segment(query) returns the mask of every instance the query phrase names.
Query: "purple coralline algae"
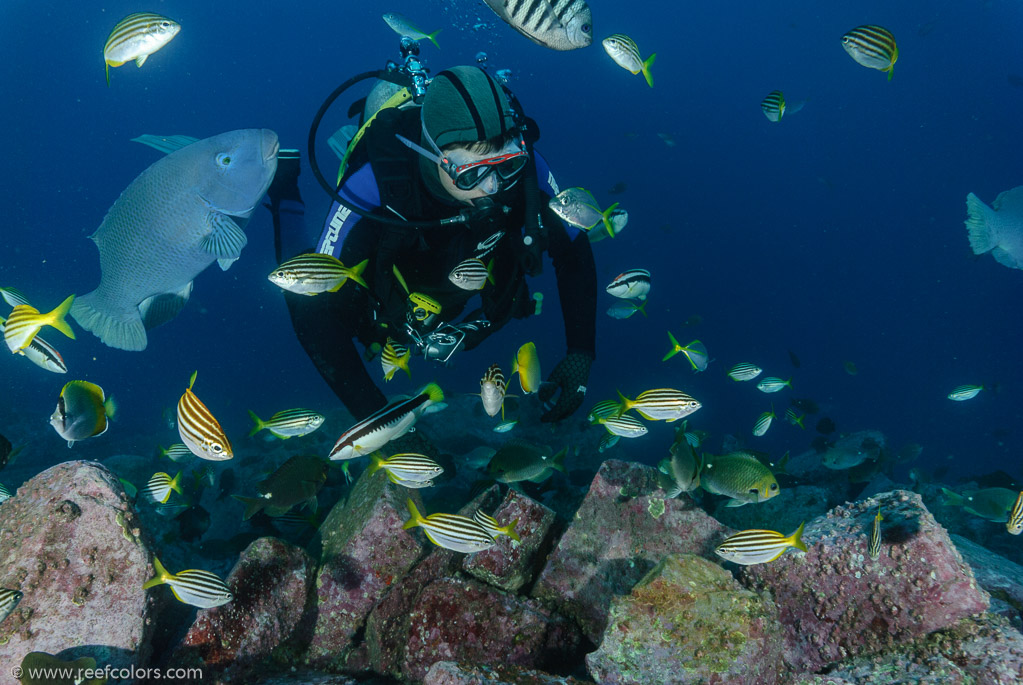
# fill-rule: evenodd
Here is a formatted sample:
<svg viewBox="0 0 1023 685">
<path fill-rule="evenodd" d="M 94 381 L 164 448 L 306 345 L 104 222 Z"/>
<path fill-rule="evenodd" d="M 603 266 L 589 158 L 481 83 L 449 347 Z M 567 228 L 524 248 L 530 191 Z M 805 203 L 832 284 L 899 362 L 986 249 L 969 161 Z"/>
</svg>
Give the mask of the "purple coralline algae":
<svg viewBox="0 0 1023 685">
<path fill-rule="evenodd" d="M 216 675 L 218 682 L 247 682 L 262 669 L 273 653 L 302 627 L 310 628 L 313 613 L 308 601 L 315 573 L 315 561 L 301 549 L 275 538 L 260 538 L 253 542 L 242 554 L 226 580 L 234 595 L 234 600 L 222 606 L 199 612 L 196 620 L 171 660 L 174 665 L 184 667 L 203 666 L 205 678 Z"/>
<path fill-rule="evenodd" d="M 141 539 L 137 513 L 114 474 L 95 462 L 68 461 L 49 468 L 25 483 L 15 496 L 0 506 L 0 587 L 21 591 L 24 596 L 14 611 L 0 625 L 0 672 L 10 673 L 30 651 L 58 654 L 64 659 L 92 656 L 98 664 L 119 668 L 147 665 L 154 619 L 151 601 L 141 586 L 149 579 L 150 552 Z"/>
<path fill-rule="evenodd" d="M 876 654 L 955 623 L 959 619 L 987 610 L 989 597 L 976 583 L 971 572 L 942 527 L 936 523 L 916 493 L 898 490 L 870 499 L 834 508 L 826 516 L 808 523 L 802 537 L 808 548 L 807 554 L 789 552 L 772 562 L 743 568 L 744 581 L 754 589 L 769 591 L 778 607 L 786 638 L 786 661 L 796 669 L 813 672 L 849 657 Z M 868 537 L 879 503 L 883 514 L 880 556 L 874 561 L 868 555 Z"/>
<path fill-rule="evenodd" d="M 627 594 L 639 580 L 669 554 L 693 554 L 716 560 L 713 548 L 731 532 L 697 507 L 687 495 L 669 500 L 659 485 L 659 472 L 654 468 L 636 463 L 608 459 L 602 464 L 572 522 L 551 554 L 532 591 L 533 596 L 554 605 L 563 614 L 576 620 L 592 644 L 599 644 L 607 622 L 608 610 L 614 596 Z"/>
<path fill-rule="evenodd" d="M 730 573 L 717 564 L 694 555 L 669 555 L 634 587 L 629 595 L 614 598 L 600 648 L 585 657 L 590 673 L 602 685 L 624 685 L 709 683 L 774 685 L 782 671 L 783 639 L 774 604 L 739 585 Z"/>
</svg>

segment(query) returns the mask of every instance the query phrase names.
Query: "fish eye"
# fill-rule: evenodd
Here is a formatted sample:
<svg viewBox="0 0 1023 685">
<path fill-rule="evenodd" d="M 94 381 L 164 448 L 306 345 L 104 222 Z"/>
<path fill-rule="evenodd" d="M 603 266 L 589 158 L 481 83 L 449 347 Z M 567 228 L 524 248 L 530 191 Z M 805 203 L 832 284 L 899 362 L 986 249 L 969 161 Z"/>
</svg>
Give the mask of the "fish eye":
<svg viewBox="0 0 1023 685">
<path fill-rule="evenodd" d="M 159 25 L 163 28 L 170 28 L 171 24 L 167 21 L 164 21 Z"/>
<path fill-rule="evenodd" d="M 230 166 L 232 159 L 229 154 L 221 153 L 217 155 L 216 161 L 219 165 L 225 167 Z"/>
<path fill-rule="evenodd" d="M 592 28 L 590 24 L 584 24 L 581 28 L 582 32 L 588 34 L 590 33 Z"/>
<path fill-rule="evenodd" d="M 220 444 L 216 443 L 212 443 L 210 447 L 211 447 L 211 451 L 215 453 L 215 454 L 219 454 L 223 452 L 223 448 Z"/>
</svg>

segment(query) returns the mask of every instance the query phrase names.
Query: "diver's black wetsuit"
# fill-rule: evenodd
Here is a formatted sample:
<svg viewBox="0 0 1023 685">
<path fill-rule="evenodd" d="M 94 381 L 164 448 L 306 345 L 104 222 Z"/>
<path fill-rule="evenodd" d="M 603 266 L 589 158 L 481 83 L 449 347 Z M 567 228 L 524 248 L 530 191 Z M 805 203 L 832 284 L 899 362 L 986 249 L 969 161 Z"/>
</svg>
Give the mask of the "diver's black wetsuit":
<svg viewBox="0 0 1023 685">
<path fill-rule="evenodd" d="M 332 254 L 350 268 L 365 259 L 370 261 L 363 275 L 371 292 L 349 281 L 336 293 L 325 293 L 311 297 L 284 292 L 297 337 L 329 386 L 358 420 L 385 405 L 385 398 L 369 374 L 352 340 L 357 336 L 364 345 L 385 343 L 387 336 L 406 343 L 407 294 L 393 274 L 396 266 L 411 291 L 429 295 L 441 305 L 441 320 L 454 323 L 478 292 L 482 298 L 479 307 L 462 320 L 487 319 L 492 325 L 465 338 L 466 349 L 474 347 L 510 319 L 528 316 L 535 308 L 525 281 L 523 235 L 526 207 L 523 182 L 496 196 L 498 203 L 512 208 L 508 215 L 495 211 L 482 218 L 435 228 L 396 227 L 350 214 L 335 201 L 314 251 Z M 566 225 L 547 207 L 553 180 L 544 162 L 537 157 L 541 219 L 547 233 L 547 250 L 555 269 L 566 334 L 567 352 L 595 357 L 596 272 L 590 243 L 584 232 Z M 347 176 L 338 193 L 360 208 L 371 209 L 383 204 L 396 210 L 403 218 L 429 221 L 453 217 L 465 206 L 445 201 L 426 188 L 417 153 L 402 146 L 392 149 L 391 165 L 382 169 L 368 163 Z M 492 264 L 493 285 L 488 283 L 481 291 L 463 291 L 447 279 L 454 266 L 474 256 Z M 406 171 L 395 192 L 394 159 L 399 154 L 407 158 Z M 392 115 L 408 120 L 394 123 L 409 129 L 419 124 L 416 112 Z M 391 176 L 385 184 L 377 179 L 381 176 Z M 282 221 L 295 216 L 282 212 Z"/>
</svg>

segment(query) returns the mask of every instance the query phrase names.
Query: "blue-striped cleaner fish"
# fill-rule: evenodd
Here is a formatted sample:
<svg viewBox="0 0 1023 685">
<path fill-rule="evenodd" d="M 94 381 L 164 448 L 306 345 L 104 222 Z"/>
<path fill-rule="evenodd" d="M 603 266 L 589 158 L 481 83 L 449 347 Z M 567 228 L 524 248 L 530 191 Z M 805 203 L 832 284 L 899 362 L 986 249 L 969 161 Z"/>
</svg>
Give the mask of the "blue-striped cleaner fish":
<svg viewBox="0 0 1023 685">
<path fill-rule="evenodd" d="M 25 357 L 41 368 L 56 373 L 67 373 L 67 368 L 62 356 L 53 346 L 44 340 L 37 334 L 32 339 L 28 346 L 16 352 Z M 0 335 L 4 332 L 6 325 L 6 320 L 0 316 Z"/>
<path fill-rule="evenodd" d="M 791 378 L 785 380 L 775 377 L 766 377 L 757 384 L 757 389 L 765 393 L 773 393 L 778 392 L 787 387 L 791 389 Z"/>
<path fill-rule="evenodd" d="M 611 221 L 611 217 L 619 203 L 614 203 L 605 210 L 601 210 L 596 200 L 590 191 L 577 187 L 573 187 L 562 191 L 549 201 L 548 205 L 561 219 L 570 224 L 588 232 L 602 224 L 609 236 L 613 238 L 620 231 Z"/>
<path fill-rule="evenodd" d="M 756 421 L 752 431 L 754 436 L 761 437 L 766 434 L 772 424 L 775 414 L 773 408 L 769 411 L 761 414 Z"/>
<path fill-rule="evenodd" d="M 264 422 L 252 410 L 247 411 L 254 424 L 247 437 L 251 437 L 265 429 L 277 438 L 283 439 L 308 435 L 321 427 L 325 419 L 323 415 L 308 409 L 296 408 L 277 412 Z"/>
<path fill-rule="evenodd" d="M 893 68 L 899 54 L 894 35 L 888 30 L 880 26 L 874 25 L 864 25 L 851 30 L 842 36 L 842 45 L 846 52 L 860 65 L 887 73 L 889 82 L 893 75 Z"/>
<path fill-rule="evenodd" d="M 160 472 L 154 473 L 147 483 L 139 492 L 149 501 L 153 503 L 166 504 L 170 498 L 172 491 L 183 495 L 182 489 L 180 484 L 182 471 L 178 471 L 173 478 L 167 472 Z"/>
<path fill-rule="evenodd" d="M 372 474 L 382 469 L 386 472 L 391 481 L 398 484 L 405 484 L 410 481 L 420 483 L 430 481 L 443 473 L 444 469 L 436 461 L 425 455 L 417 453 L 404 453 L 396 454 L 386 458 L 378 452 L 372 452 L 370 456 L 370 464 L 367 471 Z"/>
<path fill-rule="evenodd" d="M 284 290 L 297 294 L 312 296 L 327 292 L 336 292 L 350 279 L 364 288 L 369 288 L 362 276 L 368 264 L 368 258 L 352 267 L 347 267 L 338 259 L 332 255 L 313 252 L 301 254 L 285 261 L 275 268 L 268 276 L 268 280 Z"/>
<path fill-rule="evenodd" d="M 709 358 L 707 350 L 704 344 L 699 340 L 694 340 L 684 346 L 680 344 L 669 330 L 668 335 L 672 346 L 668 353 L 665 354 L 661 361 L 666 361 L 680 352 L 683 353 L 690 363 L 694 372 L 702 372 L 709 366 Z"/>
<path fill-rule="evenodd" d="M 396 12 L 382 14 L 382 18 L 387 25 L 400 36 L 407 36 L 417 41 L 428 39 L 440 50 L 440 47 L 436 40 L 436 35 L 442 30 L 439 29 L 431 33 L 426 33 L 415 26 L 408 18 L 401 14 Z"/>
<path fill-rule="evenodd" d="M 631 409 L 635 409 L 640 415 L 649 420 L 664 420 L 671 422 L 681 419 L 700 409 L 702 405 L 698 400 L 679 390 L 668 388 L 660 388 L 645 391 L 641 393 L 633 400 L 625 396 L 619 390 L 618 394 L 620 401 L 617 413 L 620 415 Z"/>
<path fill-rule="evenodd" d="M 504 419 L 504 400 L 506 396 L 506 383 L 505 378 L 498 364 L 494 363 L 490 366 L 480 381 L 481 390 L 480 395 L 485 412 L 491 417 L 495 416 L 500 412 Z"/>
<path fill-rule="evenodd" d="M 392 380 L 398 369 L 404 370 L 408 377 L 411 378 L 411 373 L 409 364 L 411 356 L 411 352 L 408 347 L 393 340 L 392 338 L 388 337 L 381 353 L 381 364 L 385 382 Z"/>
<path fill-rule="evenodd" d="M 485 550 L 494 545 L 494 540 L 487 528 L 470 518 L 455 514 L 436 513 L 424 517 L 420 513 L 411 499 L 406 502 L 411 518 L 403 524 L 403 529 L 421 527 L 429 540 L 435 545 L 458 552 L 473 553 Z"/>
<path fill-rule="evenodd" d="M 954 401 L 966 401 L 974 398 L 984 389 L 984 385 L 978 385 L 966 384 L 955 387 L 947 396 L 947 398 Z"/>
<path fill-rule="evenodd" d="M 642 58 L 637 44 L 632 38 L 624 34 L 613 34 L 602 41 L 602 45 L 605 51 L 615 63 L 635 75 L 642 73 L 649 87 L 653 87 L 651 68 L 656 58 L 656 53 L 652 53 L 646 60 Z"/>
<path fill-rule="evenodd" d="M 448 275 L 448 280 L 460 289 L 473 291 L 481 290 L 488 281 L 493 285 L 495 284 L 492 274 L 493 260 L 486 264 L 479 258 L 469 258 L 458 264 Z"/>
<path fill-rule="evenodd" d="M 75 339 L 75 334 L 65 319 L 72 306 L 76 295 L 71 295 L 53 310 L 44 314 L 28 304 L 20 304 L 14 307 L 4 323 L 3 332 L 6 345 L 13 354 L 28 348 L 41 328 L 47 325 L 55 328 L 71 339 Z"/>
<path fill-rule="evenodd" d="M 23 597 L 23 593 L 17 590 L 4 588 L 0 588 L 0 623 L 13 612 Z"/>
<path fill-rule="evenodd" d="M 133 180 L 108 211 L 92 238 L 99 250 L 102 277 L 97 289 L 75 300 L 70 312 L 79 324 L 109 346 L 127 350 L 144 350 L 147 344 L 147 329 L 173 319 L 187 302 L 194 278 L 216 260 L 225 271 L 239 256 L 248 239 L 242 229 L 263 196 L 276 172 L 278 144 L 277 134 L 267 129 L 249 129 L 228 132 L 188 144 L 155 162 Z"/>
<path fill-rule="evenodd" d="M 143 12 L 128 15 L 114 26 L 104 46 L 103 55 L 105 64 L 107 85 L 110 86 L 110 66 L 118 67 L 129 61 L 135 61 L 137 67 L 141 67 L 150 56 L 168 44 L 180 31 L 181 25 L 166 17 L 152 13 Z"/>
<path fill-rule="evenodd" d="M 1023 491 L 1021 491 L 1017 497 L 1015 503 L 1010 511 L 1008 519 L 1006 523 L 1007 531 L 1012 535 L 1019 535 L 1023 530 Z"/>
<path fill-rule="evenodd" d="M 403 435 L 412 428 L 420 416 L 429 410 L 431 406 L 442 402 L 444 397 L 443 392 L 436 383 L 429 383 L 414 397 L 395 400 L 363 420 L 358 422 L 343 433 L 338 439 L 328 455 L 330 460 L 343 460 L 352 459 L 376 451 L 392 440 Z"/>
<path fill-rule="evenodd" d="M 971 192 L 967 197 L 968 218 L 965 223 L 971 248 L 974 254 L 978 255 L 990 252 L 997 262 L 1010 268 L 1023 269 L 1023 186 L 1019 186 L 999 194 L 990 208 Z"/>
<path fill-rule="evenodd" d="M 473 515 L 473 520 L 485 529 L 495 541 L 501 536 L 506 536 L 517 542 L 521 541 L 520 537 L 514 529 L 519 519 L 515 519 L 510 523 L 502 527 L 497 519 L 478 510 Z"/>
<path fill-rule="evenodd" d="M 65 384 L 60 393 L 56 408 L 50 418 L 50 423 L 59 435 L 68 442 L 68 447 L 73 446 L 74 442 L 101 435 L 110 427 L 108 420 L 116 414 L 116 405 L 112 397 L 108 398 L 101 387 L 88 381 L 76 380 Z"/>
<path fill-rule="evenodd" d="M 868 542 L 868 556 L 875 561 L 879 558 L 882 539 L 880 522 L 883 520 L 879 503 L 877 512 L 872 522 L 871 530 Z"/>
<path fill-rule="evenodd" d="M 520 387 L 523 393 L 528 394 L 538 392 L 541 382 L 541 372 L 539 359 L 535 344 L 528 341 L 519 348 L 512 362 L 512 374 L 518 373 Z"/>
<path fill-rule="evenodd" d="M 754 379 L 762 373 L 762 369 L 751 363 L 741 362 L 734 365 L 729 371 L 727 375 L 734 380 L 738 382 L 747 381 Z"/>
<path fill-rule="evenodd" d="M 243 520 L 248 520 L 258 512 L 263 511 L 270 517 L 280 517 L 295 507 L 303 504 L 312 511 L 317 511 L 317 496 L 326 481 L 329 467 L 328 462 L 317 456 L 297 455 L 288 459 L 256 487 L 259 497 L 252 498 L 235 495 L 232 496 L 245 505 L 246 509 L 243 515 Z"/>
<path fill-rule="evenodd" d="M 728 537 L 715 549 L 715 553 L 725 559 L 741 565 L 753 565 L 773 561 L 783 554 L 790 547 L 806 552 L 807 548 L 802 539 L 805 523 L 801 523 L 798 529 L 788 537 L 774 531 L 753 529 L 741 531 Z"/>
<path fill-rule="evenodd" d="M 636 268 L 624 271 L 614 278 L 605 288 L 606 292 L 615 297 L 630 300 L 646 300 L 651 287 L 651 275 L 648 270 Z"/>
<path fill-rule="evenodd" d="M 587 47 L 592 43 L 592 17 L 590 9 L 584 0 L 484 0 L 489 7 L 511 27 L 537 44 L 555 50 L 564 51 Z"/>
<path fill-rule="evenodd" d="M 177 424 L 179 435 L 183 443 L 199 458 L 215 461 L 229 460 L 234 456 L 231 444 L 219 423 L 206 406 L 192 391 L 197 375 L 197 371 L 192 374 L 188 387 L 179 400 L 177 407 Z"/>
<path fill-rule="evenodd" d="M 182 571 L 176 574 L 170 573 L 154 555 L 153 562 L 156 575 L 142 586 L 144 590 L 160 585 L 168 585 L 176 598 L 183 603 L 206 609 L 224 605 L 234 599 L 233 593 L 224 581 L 214 574 L 204 570 L 191 569 Z"/>
</svg>

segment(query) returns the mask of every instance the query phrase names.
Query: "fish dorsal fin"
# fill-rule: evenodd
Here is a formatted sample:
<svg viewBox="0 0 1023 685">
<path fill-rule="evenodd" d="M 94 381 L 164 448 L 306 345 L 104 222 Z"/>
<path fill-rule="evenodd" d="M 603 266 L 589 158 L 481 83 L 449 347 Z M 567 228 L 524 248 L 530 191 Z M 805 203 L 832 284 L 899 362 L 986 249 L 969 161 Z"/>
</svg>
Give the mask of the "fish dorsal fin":
<svg viewBox="0 0 1023 685">
<path fill-rule="evenodd" d="M 197 376 L 197 370 L 195 370 L 192 375 L 191 375 L 189 384 L 188 389 L 191 390 L 193 386 Z"/>
<path fill-rule="evenodd" d="M 198 139 L 190 136 L 180 135 L 163 136 L 154 134 L 144 134 L 130 140 L 133 142 L 141 143 L 159 151 L 168 154 L 180 149 L 197 141 Z"/>
</svg>

